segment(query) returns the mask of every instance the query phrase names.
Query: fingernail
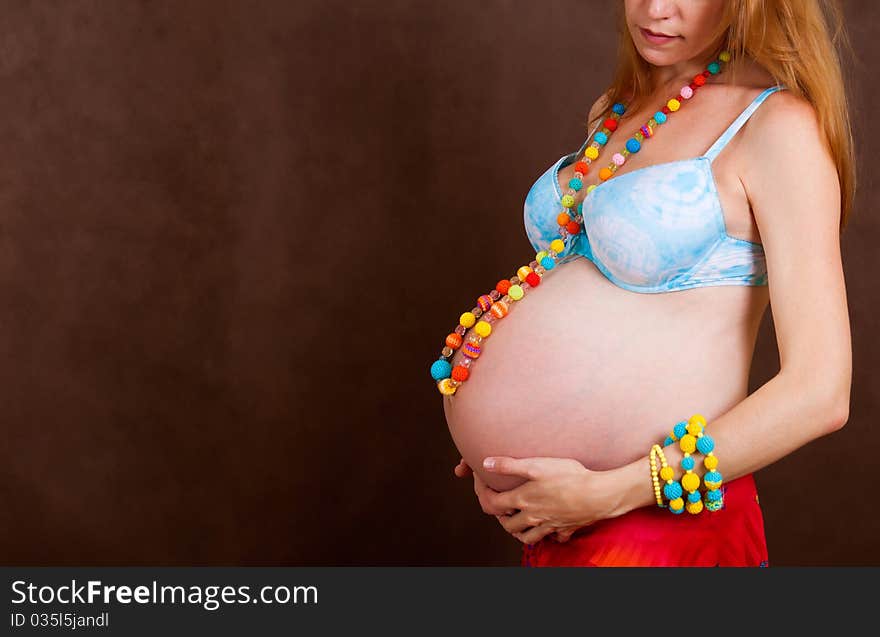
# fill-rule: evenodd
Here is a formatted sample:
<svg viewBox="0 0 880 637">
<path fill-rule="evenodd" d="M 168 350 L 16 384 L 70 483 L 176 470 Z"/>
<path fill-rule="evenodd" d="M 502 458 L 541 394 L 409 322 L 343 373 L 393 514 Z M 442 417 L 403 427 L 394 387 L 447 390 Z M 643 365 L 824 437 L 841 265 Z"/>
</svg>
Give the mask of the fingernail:
<svg viewBox="0 0 880 637">
<path fill-rule="evenodd" d="M 483 462 L 483 466 L 487 469 L 491 469 L 495 467 L 495 462 L 494 458 L 486 458 Z"/>
</svg>

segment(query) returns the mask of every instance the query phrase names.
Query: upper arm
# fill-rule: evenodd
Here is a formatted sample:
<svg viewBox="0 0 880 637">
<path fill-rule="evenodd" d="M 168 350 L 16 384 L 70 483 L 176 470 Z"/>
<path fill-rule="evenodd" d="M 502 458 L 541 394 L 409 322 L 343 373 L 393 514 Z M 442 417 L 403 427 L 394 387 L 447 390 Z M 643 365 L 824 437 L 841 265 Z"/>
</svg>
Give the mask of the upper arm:
<svg viewBox="0 0 880 637">
<path fill-rule="evenodd" d="M 806 99 L 780 91 L 769 97 L 752 118 L 746 148 L 752 160 L 744 170 L 743 180 L 763 244 L 766 259 L 771 308 L 779 350 L 781 372 L 790 374 L 822 392 L 842 410 L 848 410 L 851 378 L 851 336 L 840 248 L 840 187 L 835 164 L 823 140 L 815 111 Z"/>
</svg>

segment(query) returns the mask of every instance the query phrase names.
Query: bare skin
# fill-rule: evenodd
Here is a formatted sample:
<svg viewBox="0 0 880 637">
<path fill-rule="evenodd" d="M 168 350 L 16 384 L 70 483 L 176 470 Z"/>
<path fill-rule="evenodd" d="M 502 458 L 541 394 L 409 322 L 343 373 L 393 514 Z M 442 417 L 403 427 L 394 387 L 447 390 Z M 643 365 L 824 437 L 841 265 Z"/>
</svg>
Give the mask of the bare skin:
<svg viewBox="0 0 880 637">
<path fill-rule="evenodd" d="M 771 95 L 711 165 L 729 235 L 765 245 L 770 287 L 712 286 L 663 294 L 639 294 L 616 288 L 585 258 L 566 265 L 542 283 L 543 315 L 532 314 L 497 329 L 490 345 L 493 351 L 517 347 L 525 358 L 560 351 L 566 377 L 585 381 L 567 396 L 551 386 L 536 392 L 530 379 L 504 373 L 502 355 L 481 358 L 470 381 L 443 404 L 452 433 L 464 457 L 455 472 L 460 478 L 471 474 L 483 511 L 497 516 L 503 527 L 524 543 L 552 534 L 564 541 L 576 528 L 650 504 L 654 498 L 645 473 L 649 445 L 662 439 L 670 424 L 699 410 L 711 421 L 717 448 L 724 451 L 727 481 L 765 466 L 813 439 L 839 428 L 847 421 L 851 359 L 846 303 L 836 230 L 840 204 L 835 171 L 819 139 L 809 106 L 782 91 Z M 750 62 L 731 86 L 722 74 L 679 113 L 618 172 L 701 155 L 752 98 L 775 81 L 765 70 Z M 656 97 L 637 113 L 627 113 L 613 139 L 626 139 L 670 94 L 670 89 L 701 70 L 691 58 L 667 59 L 664 52 L 646 50 L 643 55 L 658 66 Z M 769 301 L 773 303 L 782 367 L 780 374 L 747 398 L 747 382 L 757 329 Z M 680 24 L 685 3 L 627 1 L 634 27 L 647 15 L 651 27 Z M 567 326 L 588 323 L 572 340 L 535 335 L 554 300 L 566 309 Z M 556 420 L 520 436 L 519 430 L 494 429 L 490 416 L 529 423 L 550 412 Z M 502 400 L 485 409 L 485 396 L 526 395 L 529 399 L 506 409 Z M 609 143 L 595 165 L 607 165 L 618 146 Z M 824 315 L 812 319 L 803 307 L 826 307 Z M 530 301 L 516 312 L 539 312 L 538 304 Z M 560 170 L 560 187 L 571 177 L 573 167 Z M 485 456 L 499 456 L 493 468 L 482 466 Z M 828 374 L 820 380 L 811 372 L 821 366 Z"/>
</svg>

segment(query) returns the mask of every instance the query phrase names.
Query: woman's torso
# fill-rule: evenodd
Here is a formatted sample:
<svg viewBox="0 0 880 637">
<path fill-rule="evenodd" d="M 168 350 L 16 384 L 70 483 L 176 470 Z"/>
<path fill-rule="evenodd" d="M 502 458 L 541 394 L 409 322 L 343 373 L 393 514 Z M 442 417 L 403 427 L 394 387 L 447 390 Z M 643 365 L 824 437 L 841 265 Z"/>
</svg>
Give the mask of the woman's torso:
<svg viewBox="0 0 880 637">
<path fill-rule="evenodd" d="M 464 457 L 495 489 L 508 489 L 522 480 L 483 475 L 478 466 L 485 455 L 574 457 L 595 470 L 617 467 L 645 454 L 652 443 L 661 441 L 673 423 L 698 411 L 710 420 L 746 397 L 749 371 L 757 331 L 769 298 L 767 285 L 709 285 L 660 293 L 636 292 L 614 283 L 590 259 L 577 256 L 558 266 L 501 321 L 497 321 L 469 380 L 443 402 L 452 437 Z M 631 171 L 637 173 L 619 183 L 632 186 L 643 180 L 639 169 L 667 162 L 699 157 L 770 81 L 756 87 L 703 86 L 681 113 L 672 114 L 655 136 L 644 141 L 639 156 L 631 155 L 611 181 Z M 727 236 L 759 244 L 760 240 L 736 166 L 745 161 L 753 161 L 742 131 L 732 137 L 710 166 Z M 626 118 L 593 163 L 593 171 L 606 164 L 657 107 L 651 104 Z M 554 163 L 550 171 L 562 193 L 573 173 L 573 157 L 568 157 L 556 176 Z M 548 204 L 546 212 L 552 224 L 559 210 Z M 586 185 L 599 181 L 594 171 L 584 179 Z M 533 248 L 541 241 L 530 231 Z"/>
</svg>

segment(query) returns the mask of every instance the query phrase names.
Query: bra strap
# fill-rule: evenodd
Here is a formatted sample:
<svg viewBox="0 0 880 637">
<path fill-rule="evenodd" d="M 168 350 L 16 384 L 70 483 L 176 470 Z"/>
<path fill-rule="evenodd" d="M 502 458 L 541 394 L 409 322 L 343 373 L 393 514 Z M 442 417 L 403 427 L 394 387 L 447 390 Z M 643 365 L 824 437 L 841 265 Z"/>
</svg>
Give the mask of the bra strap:
<svg viewBox="0 0 880 637">
<path fill-rule="evenodd" d="M 746 122 L 765 99 L 772 93 L 778 90 L 783 90 L 787 87 L 780 85 L 774 85 L 766 89 L 759 94 L 730 125 L 714 143 L 705 154 L 709 161 L 713 161 L 730 140 Z"/>
</svg>

